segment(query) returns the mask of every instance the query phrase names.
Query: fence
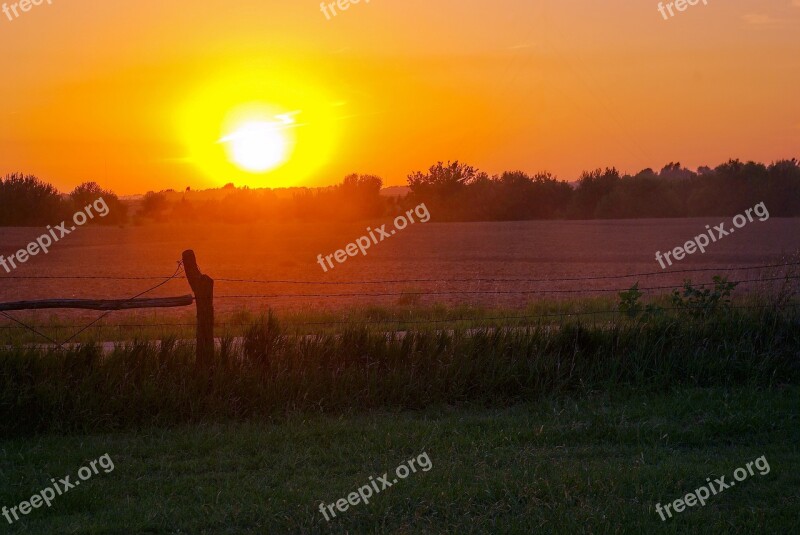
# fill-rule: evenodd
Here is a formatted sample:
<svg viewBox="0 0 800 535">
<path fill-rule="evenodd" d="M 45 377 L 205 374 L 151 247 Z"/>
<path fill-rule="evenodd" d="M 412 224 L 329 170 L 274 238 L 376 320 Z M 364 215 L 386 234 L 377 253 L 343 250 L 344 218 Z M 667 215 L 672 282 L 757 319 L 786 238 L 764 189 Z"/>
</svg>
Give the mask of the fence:
<svg viewBox="0 0 800 535">
<path fill-rule="evenodd" d="M 173 275 L 162 282 L 129 299 L 119 300 L 69 299 L 57 299 L 0 303 L 0 314 L 12 321 L 19 324 L 60 347 L 69 342 L 81 333 L 114 311 L 149 308 L 171 308 L 188 306 L 196 302 L 197 313 L 196 336 L 197 340 L 196 349 L 198 367 L 207 368 L 212 365 L 214 353 L 214 337 L 213 280 L 208 276 L 200 272 L 194 251 L 188 250 L 183 252 L 182 259 Z M 36 328 L 25 324 L 7 314 L 10 311 L 43 309 L 77 309 L 106 311 L 103 315 L 82 328 L 64 341 L 60 343 L 36 330 Z M 140 298 L 144 295 L 162 286 L 179 275 L 183 269 L 194 295 L 160 298 Z"/>
<path fill-rule="evenodd" d="M 589 281 L 619 281 L 627 279 L 694 273 L 746 272 L 771 269 L 787 268 L 787 273 L 780 276 L 749 277 L 729 282 L 739 284 L 796 280 L 800 277 L 788 274 L 788 268 L 800 265 L 799 261 L 753 266 L 686 269 L 672 271 L 644 272 L 627 274 L 543 279 L 529 278 L 468 278 L 443 280 L 439 278 L 341 281 L 315 281 L 276 279 L 212 278 L 200 272 L 195 254 L 191 249 L 183 253 L 175 273 L 168 277 L 131 276 L 121 277 L 80 275 L 68 276 L 13 276 L 0 279 L 110 280 L 142 281 L 161 280 L 157 284 L 128 299 L 99 300 L 95 299 L 54 299 L 0 303 L 0 314 L 12 322 L 34 333 L 61 348 L 114 311 L 148 308 L 172 308 L 196 305 L 196 323 L 166 323 L 161 325 L 177 327 L 195 327 L 197 364 L 202 367 L 210 367 L 214 358 L 214 331 L 215 325 L 214 302 L 214 281 L 225 283 L 271 285 L 269 284 L 335 287 L 432 283 L 446 283 L 548 284 L 570 282 L 584 285 Z M 629 287 L 569 289 L 555 288 L 500 290 L 478 290 L 374 292 L 302 293 L 258 293 L 217 295 L 215 299 L 244 300 L 289 298 L 294 299 L 322 299 L 462 295 L 558 295 L 626 292 Z M 102 315 L 86 325 L 72 325 L 77 331 L 60 343 L 36 329 L 44 326 L 29 325 L 9 315 L 10 310 L 77 309 L 104 311 Z M 477 318 L 484 321 L 519 320 L 531 320 L 562 317 L 589 316 L 620 313 L 619 309 L 593 311 Z M 185 278 L 194 294 L 174 297 L 147 298 L 143 296 L 177 278 Z M 397 321 L 403 324 L 451 323 L 472 320 L 476 318 L 448 318 L 416 321 L 405 319 Z M 639 287 L 641 291 L 676 289 L 678 284 Z M 308 322 L 298 324 L 312 326 L 345 325 L 351 322 Z M 127 328 L 151 327 L 145 324 L 118 324 L 113 327 Z M 379 321 L 363 321 L 358 324 L 386 324 L 387 320 Z M 246 327 L 250 324 L 224 323 L 218 325 Z M 709 282 L 694 285 L 701 288 L 715 283 Z M 764 308 L 757 306 L 733 307 L 734 308 Z"/>
</svg>

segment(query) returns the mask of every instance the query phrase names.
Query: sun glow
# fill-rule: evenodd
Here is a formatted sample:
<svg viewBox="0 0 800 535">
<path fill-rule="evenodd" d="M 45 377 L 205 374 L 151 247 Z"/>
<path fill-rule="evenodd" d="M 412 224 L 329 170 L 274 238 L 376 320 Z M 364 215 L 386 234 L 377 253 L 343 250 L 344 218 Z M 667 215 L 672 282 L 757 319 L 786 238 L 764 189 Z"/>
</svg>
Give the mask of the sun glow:
<svg viewBox="0 0 800 535">
<path fill-rule="evenodd" d="M 290 149 L 290 142 L 284 132 L 286 125 L 292 125 L 294 121 L 291 116 L 286 114 L 284 123 L 261 121 L 249 121 L 240 126 L 232 133 L 224 137 L 219 141 L 228 144 L 229 158 L 242 169 L 255 173 L 262 173 L 276 168 L 288 158 Z"/>
<path fill-rule="evenodd" d="M 186 160 L 205 175 L 213 187 L 231 182 L 252 187 L 288 187 L 307 183 L 333 157 L 336 139 L 335 100 L 319 92 L 320 84 L 251 67 L 246 73 L 238 72 L 219 73 L 215 81 L 205 85 L 179 108 L 177 119 L 178 133 L 188 152 Z"/>
</svg>

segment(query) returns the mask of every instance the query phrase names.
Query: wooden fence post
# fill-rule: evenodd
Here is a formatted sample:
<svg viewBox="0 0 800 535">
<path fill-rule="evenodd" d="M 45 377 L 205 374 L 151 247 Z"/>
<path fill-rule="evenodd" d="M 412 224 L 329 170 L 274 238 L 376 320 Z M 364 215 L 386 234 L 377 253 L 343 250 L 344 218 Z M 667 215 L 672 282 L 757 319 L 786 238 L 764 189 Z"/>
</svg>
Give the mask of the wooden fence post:
<svg viewBox="0 0 800 535">
<path fill-rule="evenodd" d="M 197 311 L 196 351 L 197 365 L 202 368 L 208 370 L 213 366 L 215 347 L 214 337 L 213 280 L 207 275 L 202 274 L 198 268 L 195 254 L 193 250 L 183 251 L 182 257 L 184 269 L 191 288 L 195 296 Z"/>
</svg>

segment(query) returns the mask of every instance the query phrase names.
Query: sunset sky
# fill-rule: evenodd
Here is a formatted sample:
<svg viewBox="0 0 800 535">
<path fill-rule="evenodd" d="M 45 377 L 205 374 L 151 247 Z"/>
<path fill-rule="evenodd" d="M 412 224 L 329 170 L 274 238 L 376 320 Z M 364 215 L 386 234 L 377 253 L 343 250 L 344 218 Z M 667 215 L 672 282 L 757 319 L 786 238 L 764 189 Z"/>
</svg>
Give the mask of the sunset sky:
<svg viewBox="0 0 800 535">
<path fill-rule="evenodd" d="M 690 168 L 736 158 L 769 161 L 800 156 L 800 0 L 709 0 L 664 21 L 653 0 L 549 0 L 373 0 L 355 5 L 328 20 L 315 0 L 166 1 L 162 0 L 52 0 L 11 20 L 0 12 L 0 73 L 0 174 L 17 171 L 34 174 L 65 191 L 88 179 L 126 195 L 150 190 L 215 187 L 229 182 L 253 186 L 328 185 L 353 172 L 377 174 L 389 185 L 405 184 L 407 174 L 442 160 L 460 159 L 491 173 L 518 168 L 530 172 L 546 170 L 573 181 L 581 170 L 613 165 L 628 173 L 678 160 Z M 262 142 L 270 145 L 263 153 L 253 149 Z"/>
</svg>

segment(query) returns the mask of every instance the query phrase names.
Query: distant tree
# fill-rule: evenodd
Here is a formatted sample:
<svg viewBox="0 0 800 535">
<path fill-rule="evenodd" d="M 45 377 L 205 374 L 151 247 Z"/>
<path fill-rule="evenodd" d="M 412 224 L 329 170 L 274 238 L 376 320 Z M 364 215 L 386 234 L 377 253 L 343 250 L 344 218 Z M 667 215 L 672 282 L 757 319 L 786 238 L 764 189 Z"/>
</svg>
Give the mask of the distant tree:
<svg viewBox="0 0 800 535">
<path fill-rule="evenodd" d="M 532 200 L 531 215 L 537 219 L 551 219 L 564 217 L 571 198 L 574 194 L 572 187 L 565 182 L 558 179 L 548 172 L 542 172 L 534 175 L 533 180 Z"/>
<path fill-rule="evenodd" d="M 161 192 L 158 193 L 151 191 L 146 193 L 142 201 L 140 209 L 137 215 L 140 217 L 158 220 L 164 219 L 169 203 L 165 193 Z"/>
<path fill-rule="evenodd" d="M 121 225 L 126 223 L 128 219 L 128 207 L 120 201 L 117 195 L 111 191 L 103 189 L 95 182 L 85 182 L 76 187 L 69 195 L 72 202 L 72 208 L 74 212 L 84 210 L 86 206 L 91 205 L 102 198 L 108 208 L 108 214 L 104 217 L 96 217 L 89 220 L 90 223 L 105 225 Z"/>
<path fill-rule="evenodd" d="M 340 191 L 346 194 L 356 194 L 359 192 L 366 192 L 369 194 L 378 194 L 382 188 L 383 182 L 381 178 L 373 175 L 366 175 L 352 174 L 345 177 L 343 181 L 339 186 Z"/>
<path fill-rule="evenodd" d="M 714 170 L 707 166 L 700 166 L 697 171 L 698 176 L 705 176 L 712 175 Z"/>
<path fill-rule="evenodd" d="M 486 194 L 480 195 L 486 203 L 491 197 L 498 197 L 499 203 L 496 219 L 505 220 L 523 220 L 532 218 L 535 200 L 534 195 L 535 186 L 532 178 L 522 171 L 515 171 L 511 172 L 504 172 L 494 184 L 497 191 L 496 195 Z"/>
<path fill-rule="evenodd" d="M 67 212 L 65 205 L 59 193 L 53 185 L 42 181 L 33 175 L 23 175 L 15 172 L 0 179 L 0 226 L 36 226 L 50 224 L 63 218 Z"/>
<path fill-rule="evenodd" d="M 768 167 L 768 171 L 773 178 L 777 178 L 781 177 L 785 178 L 796 179 L 800 178 L 800 163 L 796 158 L 791 160 L 781 160 L 773 163 Z"/>
<path fill-rule="evenodd" d="M 790 217 L 800 215 L 800 163 L 795 159 L 790 160 L 783 160 L 772 163 L 767 170 L 768 177 L 766 186 L 761 194 L 761 200 L 769 207 L 771 214 L 777 217 Z"/>
<path fill-rule="evenodd" d="M 674 217 L 682 214 L 684 210 L 684 204 L 680 195 L 680 191 L 685 188 L 682 183 L 675 180 L 667 180 L 645 173 L 640 173 L 633 177 L 625 175 L 598 203 L 595 216 L 601 218 L 651 218 Z"/>
<path fill-rule="evenodd" d="M 658 174 L 654 172 L 652 168 L 647 168 L 642 170 L 634 176 L 634 178 L 638 178 L 643 179 L 641 178 L 657 179 L 659 175 Z"/>
<path fill-rule="evenodd" d="M 467 186 L 476 181 L 480 177 L 486 180 L 487 176 L 471 166 L 456 161 L 445 164 L 440 162 L 430 167 L 427 173 L 416 172 L 408 176 L 408 183 L 411 194 L 412 202 L 426 202 L 429 210 L 436 211 L 438 220 L 454 219 L 459 214 L 462 218 L 468 214 L 458 208 L 466 200 L 465 191 Z"/>
<path fill-rule="evenodd" d="M 668 164 L 663 168 L 659 174 L 659 178 L 670 180 L 686 180 L 691 179 L 697 176 L 693 171 L 681 167 L 681 163 L 677 162 Z"/>
<path fill-rule="evenodd" d="M 233 223 L 250 223 L 267 220 L 274 217 L 278 213 L 277 206 L 277 197 L 272 190 L 252 190 L 245 188 L 231 190 L 222 200 L 215 203 L 218 213 L 212 220 Z"/>
<path fill-rule="evenodd" d="M 518 207 L 509 205 L 506 199 L 498 177 L 489 177 L 486 173 L 478 172 L 472 180 L 466 185 L 450 200 L 445 199 L 426 201 L 428 208 L 436 211 L 438 219 L 468 221 L 493 221 L 514 219 L 511 212 L 518 211 Z"/>
<path fill-rule="evenodd" d="M 479 171 L 468 165 L 455 162 L 444 164 L 440 162 L 430 167 L 427 173 L 416 172 L 408 176 L 408 184 L 413 194 L 420 194 L 424 192 L 433 191 L 441 195 L 454 194 L 477 178 Z"/>
<path fill-rule="evenodd" d="M 586 172 L 582 173 L 580 178 L 572 200 L 572 206 L 570 210 L 570 217 L 575 218 L 590 219 L 598 217 L 597 209 L 604 197 L 610 194 L 619 183 L 621 179 L 620 175 L 616 168 L 607 168 L 604 170 L 598 169 L 594 171 Z"/>
<path fill-rule="evenodd" d="M 337 197 L 334 201 L 338 206 L 341 218 L 347 220 L 378 217 L 383 214 L 385 205 L 380 193 L 382 188 L 383 182 L 381 178 L 373 175 L 364 175 L 352 174 L 345 177 L 342 183 L 331 193 Z"/>
</svg>

